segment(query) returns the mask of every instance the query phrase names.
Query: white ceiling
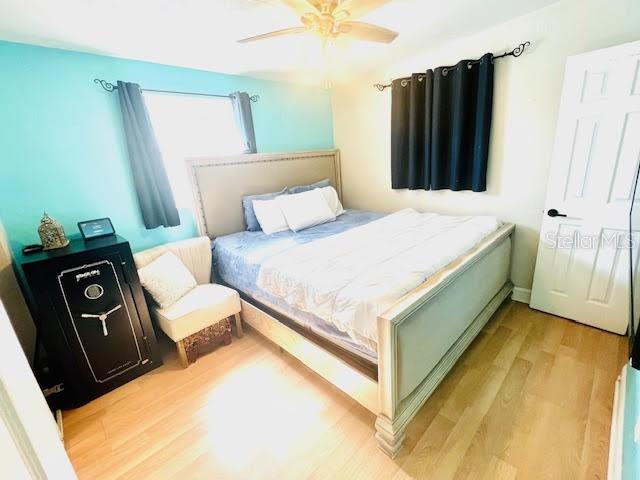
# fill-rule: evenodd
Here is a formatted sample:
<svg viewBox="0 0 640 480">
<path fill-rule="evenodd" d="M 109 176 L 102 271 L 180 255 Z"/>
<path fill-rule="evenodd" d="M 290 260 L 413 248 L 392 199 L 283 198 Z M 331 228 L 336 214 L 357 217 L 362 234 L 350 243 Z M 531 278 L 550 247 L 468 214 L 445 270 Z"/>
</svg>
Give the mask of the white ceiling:
<svg viewBox="0 0 640 480">
<path fill-rule="evenodd" d="M 283 6 L 279 0 L 0 0 L 0 39 L 208 70 L 313 84 L 323 84 L 327 65 L 331 68 L 333 81 L 345 81 L 357 74 L 372 69 L 384 61 L 414 53 L 461 36 L 469 35 L 551 4 L 558 0 L 394 0 L 360 19 L 399 31 L 400 35 L 392 45 L 384 45 L 348 40 L 336 41 L 323 55 L 319 39 L 312 35 L 287 36 L 243 45 L 235 43 L 237 39 L 282 28 L 299 25 L 298 16 Z M 506 39 L 505 44 L 515 44 L 523 39 Z"/>
</svg>

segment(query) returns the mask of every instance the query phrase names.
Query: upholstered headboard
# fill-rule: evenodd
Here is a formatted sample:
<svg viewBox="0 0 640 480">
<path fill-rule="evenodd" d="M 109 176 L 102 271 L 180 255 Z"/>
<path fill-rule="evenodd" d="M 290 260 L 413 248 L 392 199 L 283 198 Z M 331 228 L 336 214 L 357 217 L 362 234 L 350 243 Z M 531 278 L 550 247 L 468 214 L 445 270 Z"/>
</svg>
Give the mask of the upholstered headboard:
<svg viewBox="0 0 640 480">
<path fill-rule="evenodd" d="M 246 154 L 211 158 L 203 157 L 190 159 L 186 161 L 197 211 L 199 234 L 213 237 L 241 231 L 245 228 L 241 201 L 243 196 L 279 191 L 286 187 L 312 183 L 328 178 L 342 198 L 339 156 L 338 150 L 318 151 L 270 154 Z"/>
</svg>

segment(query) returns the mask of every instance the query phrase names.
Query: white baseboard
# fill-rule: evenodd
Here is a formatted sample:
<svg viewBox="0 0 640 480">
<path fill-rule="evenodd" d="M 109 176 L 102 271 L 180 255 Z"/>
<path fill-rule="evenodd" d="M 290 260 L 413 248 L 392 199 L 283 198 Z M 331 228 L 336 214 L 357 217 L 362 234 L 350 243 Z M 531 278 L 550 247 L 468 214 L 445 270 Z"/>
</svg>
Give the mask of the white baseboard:
<svg viewBox="0 0 640 480">
<path fill-rule="evenodd" d="M 516 301 L 528 304 L 530 303 L 531 295 L 531 289 L 529 289 L 518 287 L 514 287 L 513 292 L 511 298 Z"/>
</svg>

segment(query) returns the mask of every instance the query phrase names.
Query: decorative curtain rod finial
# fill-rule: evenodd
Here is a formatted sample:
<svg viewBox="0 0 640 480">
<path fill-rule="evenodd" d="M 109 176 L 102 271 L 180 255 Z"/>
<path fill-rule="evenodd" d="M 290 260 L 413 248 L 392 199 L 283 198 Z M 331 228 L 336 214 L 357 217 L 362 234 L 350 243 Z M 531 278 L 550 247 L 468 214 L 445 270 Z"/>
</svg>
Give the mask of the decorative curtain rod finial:
<svg viewBox="0 0 640 480">
<path fill-rule="evenodd" d="M 105 91 L 112 92 L 117 89 L 117 86 L 110 83 L 105 80 L 95 78 L 93 83 L 99 84 Z"/>
<path fill-rule="evenodd" d="M 526 41 L 514 49 L 511 53 L 514 57 L 518 57 L 523 53 L 525 49 L 531 45 L 531 41 Z"/>
</svg>

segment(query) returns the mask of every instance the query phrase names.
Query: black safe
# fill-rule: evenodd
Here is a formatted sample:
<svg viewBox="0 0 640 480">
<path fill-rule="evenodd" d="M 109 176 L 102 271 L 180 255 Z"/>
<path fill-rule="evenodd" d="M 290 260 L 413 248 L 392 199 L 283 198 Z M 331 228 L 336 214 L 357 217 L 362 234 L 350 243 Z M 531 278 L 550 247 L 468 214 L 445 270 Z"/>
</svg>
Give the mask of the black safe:
<svg viewBox="0 0 640 480">
<path fill-rule="evenodd" d="M 74 240 L 65 248 L 24 255 L 18 261 L 23 287 L 38 330 L 38 350 L 43 348 L 47 372 L 63 385 L 52 387 L 59 392 L 54 402 L 56 408 L 69 408 L 79 406 L 161 365 L 162 361 L 129 244 L 125 239 L 116 235 L 88 240 Z"/>
</svg>

